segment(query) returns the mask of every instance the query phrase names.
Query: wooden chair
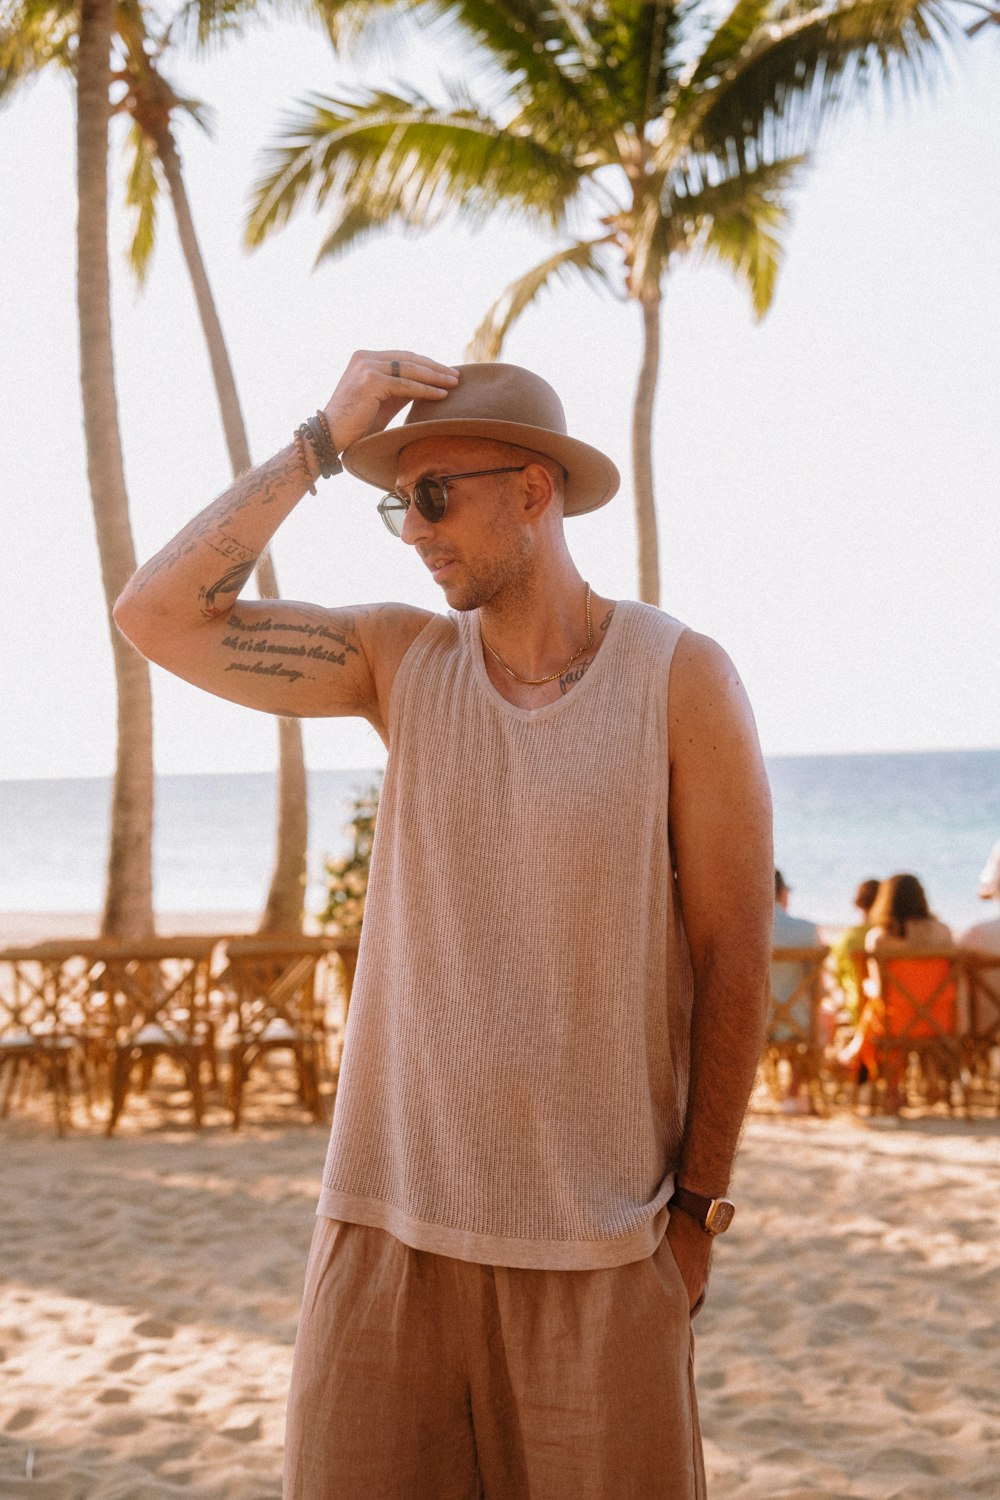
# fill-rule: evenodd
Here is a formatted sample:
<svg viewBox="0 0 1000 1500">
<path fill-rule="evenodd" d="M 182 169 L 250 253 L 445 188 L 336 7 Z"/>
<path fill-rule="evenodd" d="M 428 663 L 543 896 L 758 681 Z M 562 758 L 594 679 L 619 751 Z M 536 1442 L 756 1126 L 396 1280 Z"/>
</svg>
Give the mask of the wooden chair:
<svg viewBox="0 0 1000 1500">
<path fill-rule="evenodd" d="M 132 943 L 113 942 L 89 944 L 90 960 L 101 967 L 92 980 L 92 992 L 101 992 L 105 1009 L 111 1072 L 110 1108 L 106 1131 L 111 1136 L 124 1108 L 136 1067 L 141 1069 L 141 1087 L 146 1087 L 158 1057 L 166 1056 L 180 1064 L 189 1086 L 194 1123 L 200 1126 L 204 1109 L 202 1074 L 204 1066 L 216 1077 L 214 1027 L 208 1008 L 209 971 L 216 939 L 200 936 L 150 939 Z"/>
<path fill-rule="evenodd" d="M 822 1080 L 823 1042 L 820 1009 L 823 994 L 822 969 L 829 950 L 826 946 L 812 947 L 777 947 L 772 950 L 770 1014 L 763 1057 L 764 1079 L 773 1098 L 782 1099 L 794 1096 L 799 1080 L 805 1083 L 812 1109 L 821 1110 L 824 1104 Z M 790 1072 L 792 1083 L 789 1090 L 782 1077 L 783 1063 Z"/>
<path fill-rule="evenodd" d="M 966 951 L 963 956 L 968 998 L 968 1032 L 960 1039 L 971 1082 L 1000 1114 L 1000 954 L 971 951 Z"/>
<path fill-rule="evenodd" d="M 963 954 L 954 948 L 931 948 L 900 954 L 870 954 L 877 971 L 879 995 L 870 999 L 859 1023 L 866 1036 L 861 1056 L 869 1067 L 874 1084 L 873 1108 L 895 1114 L 909 1098 L 907 1083 L 912 1073 L 919 1103 L 934 1103 L 943 1098 L 951 1111 L 955 1091 L 965 1107 L 965 1094 L 957 1017 L 958 997 L 963 978 Z"/>
<path fill-rule="evenodd" d="M 332 941 L 332 950 L 338 961 L 340 970 L 340 983 L 339 988 L 342 1005 L 342 1016 L 345 1027 L 347 1022 L 357 964 L 360 939 L 359 935 L 344 935 L 335 937 Z"/>
<path fill-rule="evenodd" d="M 229 1039 L 229 1100 L 235 1130 L 241 1122 L 244 1085 L 253 1066 L 265 1053 L 281 1049 L 290 1051 L 294 1056 L 298 1097 L 316 1121 L 326 1118 L 320 1083 L 326 1062 L 327 1010 L 320 983 L 325 960 L 337 940 L 297 934 L 251 937 L 229 941 L 227 948 L 228 966 L 220 981 L 231 993 L 235 1024 Z"/>
<path fill-rule="evenodd" d="M 87 1012 L 84 1002 L 90 981 L 87 960 L 79 954 L 77 943 L 52 942 L 0 951 L 0 1076 L 5 1080 L 0 1102 L 0 1118 L 7 1117 L 19 1079 L 23 1099 L 34 1077 L 40 1076 L 52 1093 L 55 1124 L 60 1137 L 71 1122 L 71 1100 L 74 1068 L 90 1107 L 91 1095 L 88 1062 Z"/>
</svg>

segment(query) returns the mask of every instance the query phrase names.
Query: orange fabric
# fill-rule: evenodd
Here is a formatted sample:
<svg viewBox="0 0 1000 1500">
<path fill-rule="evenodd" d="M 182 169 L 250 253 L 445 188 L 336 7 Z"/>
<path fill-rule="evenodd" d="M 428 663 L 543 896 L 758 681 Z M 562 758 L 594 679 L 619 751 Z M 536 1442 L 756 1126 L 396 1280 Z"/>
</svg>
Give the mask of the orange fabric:
<svg viewBox="0 0 1000 1500">
<path fill-rule="evenodd" d="M 950 964 L 947 958 L 910 958 L 893 956 L 882 958 L 880 970 L 886 992 L 868 1001 L 860 1017 L 859 1028 L 862 1037 L 859 1058 L 873 1074 L 879 1071 L 891 1081 L 898 1082 L 905 1064 L 906 1044 L 912 1040 L 933 1039 L 943 1034 L 954 1035 L 957 997 L 957 987 L 953 978 L 949 978 Z M 900 1048 L 886 1048 L 885 1038 L 902 1040 Z M 921 1011 L 920 1006 L 926 1006 L 926 1017 Z"/>
<path fill-rule="evenodd" d="M 666 1239 L 652 1256 L 620 1267 L 579 1271 L 541 1270 L 484 1265 L 413 1249 L 379 1228 L 319 1218 L 310 1255 L 288 1407 L 284 1500 L 705 1500 L 705 1483 L 693 1379 L 693 1344 L 687 1292 Z"/>
</svg>

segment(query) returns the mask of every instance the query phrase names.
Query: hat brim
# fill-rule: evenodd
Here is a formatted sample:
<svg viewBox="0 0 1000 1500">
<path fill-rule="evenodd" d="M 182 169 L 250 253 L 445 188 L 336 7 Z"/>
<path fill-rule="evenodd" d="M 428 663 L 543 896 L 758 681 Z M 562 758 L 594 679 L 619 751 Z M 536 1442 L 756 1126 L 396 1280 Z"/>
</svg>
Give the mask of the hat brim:
<svg viewBox="0 0 1000 1500">
<path fill-rule="evenodd" d="M 365 481 L 388 491 L 394 488 L 397 478 L 398 457 L 404 448 L 422 439 L 439 437 L 486 438 L 529 449 L 556 460 L 567 474 L 564 495 L 564 515 L 576 515 L 593 511 L 607 503 L 619 489 L 621 475 L 613 462 L 597 449 L 579 440 L 543 428 L 497 420 L 466 418 L 454 418 L 403 424 L 359 440 L 344 451 L 342 461 L 346 470 Z"/>
</svg>

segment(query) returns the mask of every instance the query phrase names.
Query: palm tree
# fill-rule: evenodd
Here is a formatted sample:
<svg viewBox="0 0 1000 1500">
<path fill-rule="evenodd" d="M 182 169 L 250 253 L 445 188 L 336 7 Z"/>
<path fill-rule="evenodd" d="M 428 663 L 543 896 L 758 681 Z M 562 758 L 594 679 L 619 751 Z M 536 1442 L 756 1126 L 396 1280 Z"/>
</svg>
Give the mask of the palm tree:
<svg viewBox="0 0 1000 1500">
<path fill-rule="evenodd" d="M 144 281 L 155 241 L 155 211 L 161 173 L 167 183 L 185 263 L 191 279 L 220 408 L 227 447 L 234 476 L 247 470 L 252 463 L 233 370 L 196 233 L 172 122 L 183 111 L 205 126 L 205 111 L 198 102 L 178 94 L 161 73 L 157 63 L 170 38 L 169 27 L 155 43 L 147 31 L 146 14 L 138 0 L 112 0 L 112 38 L 120 55 L 120 65 L 107 77 L 127 90 L 112 111 L 131 115 L 126 200 L 136 216 L 129 261 L 140 284 Z M 260 931 L 292 930 L 301 926 L 308 836 L 307 789 L 301 726 L 297 720 L 283 718 L 278 721 L 279 752 L 276 857 Z M 0 100 L 51 63 L 73 68 L 81 17 L 75 0 L 20 0 L 10 24 L 0 31 Z M 261 597 L 277 597 L 279 592 L 272 558 L 265 552 L 258 563 L 256 578 Z M 206 27 L 215 21 L 211 7 L 203 13 Z M 117 653 L 124 645 L 116 630 L 112 632 Z M 228 28 L 234 23 L 230 10 L 225 17 Z"/>
<path fill-rule="evenodd" d="M 945 0 L 740 0 L 719 20 L 714 5 L 666 0 L 422 0 L 421 9 L 459 22 L 474 39 L 487 72 L 479 90 L 500 95 L 492 105 L 476 101 L 463 83 L 446 83 L 442 101 L 405 87 L 303 99 L 267 152 L 248 218 L 247 241 L 254 246 L 282 227 L 309 198 L 332 212 L 317 260 L 341 253 L 371 233 L 393 227 L 428 229 L 454 213 L 476 226 L 498 211 L 513 212 L 563 239 L 556 251 L 507 287 L 487 312 L 470 345 L 473 358 L 496 358 L 513 323 L 548 284 L 573 275 L 611 287 L 640 311 L 643 352 L 633 405 L 632 450 L 640 598 L 659 601 L 659 551 L 652 465 L 652 423 L 660 360 L 661 308 L 667 274 L 682 256 L 721 261 L 748 287 L 758 319 L 771 306 L 789 214 L 789 194 L 824 126 L 878 78 L 904 87 L 924 85 L 954 29 Z"/>
<path fill-rule="evenodd" d="M 198 102 L 178 94 L 160 71 L 157 60 L 169 41 L 169 29 L 156 44 L 150 39 L 139 0 L 117 0 L 117 31 L 124 47 L 124 64 L 119 76 L 128 91 L 117 107 L 132 118 L 130 137 L 132 162 L 128 177 L 128 200 L 136 215 L 130 261 L 141 283 L 144 278 L 153 246 L 158 170 L 166 180 L 185 264 L 191 280 L 221 414 L 227 448 L 234 477 L 251 467 L 250 449 L 233 369 L 197 235 L 173 127 L 173 118 L 183 111 L 204 125 L 204 112 Z M 301 928 L 308 842 L 307 784 L 301 723 L 283 716 L 277 720 L 279 749 L 276 854 L 268 895 L 258 929 L 264 933 Z M 260 597 L 280 597 L 271 552 L 264 552 L 258 562 L 255 575 Z"/>
<path fill-rule="evenodd" d="M 113 602 L 136 566 L 122 462 L 112 350 L 107 220 L 107 170 L 112 0 L 81 0 L 77 57 L 78 308 L 80 327 L 81 379 L 88 472 L 113 650 L 117 695 L 117 752 L 113 788 L 110 847 L 101 929 L 103 934 L 126 938 L 144 937 L 153 930 L 152 887 L 152 813 L 153 805 L 152 704 L 148 666 L 119 635 L 110 616 Z"/>
</svg>

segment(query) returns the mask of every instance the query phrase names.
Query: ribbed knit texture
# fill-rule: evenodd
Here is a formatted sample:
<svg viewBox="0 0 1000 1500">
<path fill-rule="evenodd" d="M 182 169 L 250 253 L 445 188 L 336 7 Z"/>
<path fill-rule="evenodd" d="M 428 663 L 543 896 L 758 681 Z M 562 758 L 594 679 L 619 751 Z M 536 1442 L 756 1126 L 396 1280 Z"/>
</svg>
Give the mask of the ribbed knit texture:
<svg viewBox="0 0 1000 1500">
<path fill-rule="evenodd" d="M 663 1231 L 685 1114 L 692 980 L 671 865 L 668 828 L 667 677 L 682 624 L 648 605 L 618 602 L 603 645 L 584 678 L 559 700 L 535 711 L 509 705 L 488 681 L 475 613 L 433 618 L 397 670 L 390 707 L 390 753 L 378 817 L 365 919 L 319 1213 L 388 1230 L 410 1246 L 463 1259 L 510 1266 L 577 1269 L 623 1264 L 652 1253 Z"/>
</svg>

